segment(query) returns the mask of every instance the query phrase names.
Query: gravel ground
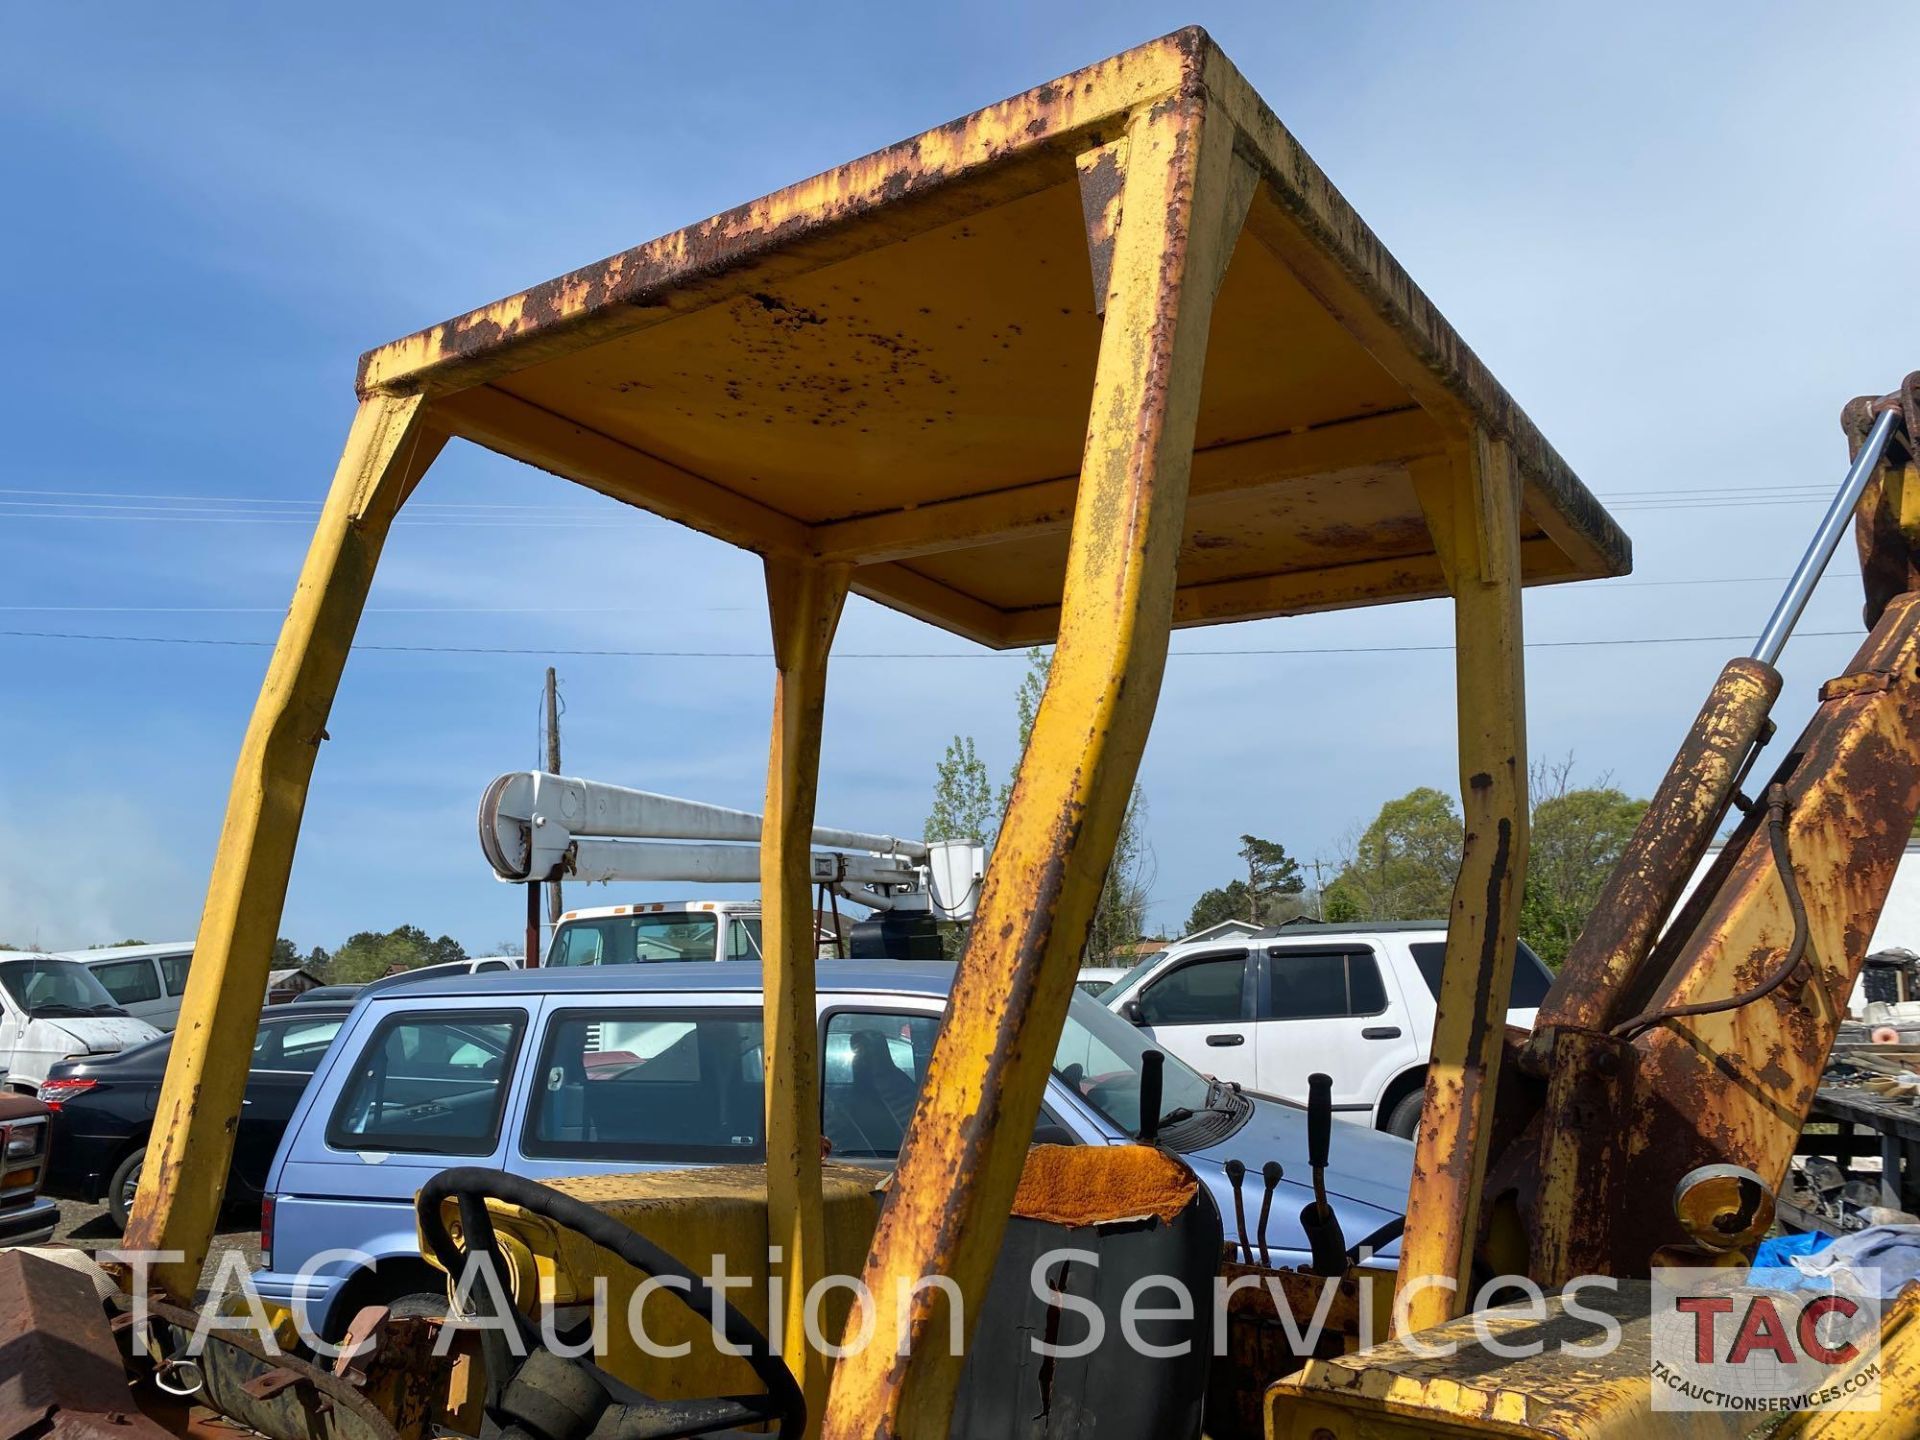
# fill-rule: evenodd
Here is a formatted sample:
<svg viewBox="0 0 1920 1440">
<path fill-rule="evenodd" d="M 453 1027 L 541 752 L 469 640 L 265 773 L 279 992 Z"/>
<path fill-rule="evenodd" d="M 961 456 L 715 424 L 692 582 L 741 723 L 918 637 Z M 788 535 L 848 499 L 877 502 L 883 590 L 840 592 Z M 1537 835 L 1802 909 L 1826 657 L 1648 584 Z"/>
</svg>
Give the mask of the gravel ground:
<svg viewBox="0 0 1920 1440">
<path fill-rule="evenodd" d="M 61 1218 L 53 1243 L 71 1245 L 88 1253 L 118 1248 L 120 1235 L 103 1205 L 63 1200 L 59 1202 Z M 206 1287 L 217 1272 L 223 1255 L 228 1252 L 239 1251 L 249 1272 L 265 1264 L 258 1231 L 253 1229 L 223 1228 L 214 1238 L 201 1278 L 202 1288 Z"/>
</svg>

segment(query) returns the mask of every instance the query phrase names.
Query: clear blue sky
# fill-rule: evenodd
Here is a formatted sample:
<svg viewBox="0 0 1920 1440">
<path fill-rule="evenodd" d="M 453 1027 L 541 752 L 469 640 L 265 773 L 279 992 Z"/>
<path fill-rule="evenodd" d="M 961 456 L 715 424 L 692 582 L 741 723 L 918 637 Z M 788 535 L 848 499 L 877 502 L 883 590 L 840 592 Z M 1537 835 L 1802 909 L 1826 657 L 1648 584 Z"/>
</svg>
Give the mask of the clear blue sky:
<svg viewBox="0 0 1920 1440">
<path fill-rule="evenodd" d="M 1920 197 L 1900 146 L 1920 120 L 1904 70 L 1915 26 L 1884 6 L 1211 5 L 689 7 L 454 5 L 9 6 L 0 71 L 0 250 L 9 308 L 0 474 L 0 630 L 265 642 L 273 636 L 351 410 L 354 357 L 368 346 L 640 241 L 1188 22 L 1204 23 L 1638 543 L 1632 579 L 1529 596 L 1526 622 L 1536 642 L 1752 633 L 1820 510 L 1771 486 L 1830 486 L 1844 464 L 1838 406 L 1920 365 L 1912 258 L 1920 246 Z M 0 937 L 56 947 L 191 933 L 264 648 L 7 636 L 0 727 Z M 1173 659 L 1142 777 L 1151 806 L 1155 922 L 1177 927 L 1198 891 L 1231 875 L 1237 835 L 1249 829 L 1325 858 L 1389 796 L 1454 779 L 1450 657 L 1415 652 Z M 361 639 L 375 645 L 765 649 L 758 567 L 753 559 L 464 447 L 448 453 L 392 543 Z M 487 879 L 473 836 L 472 808 L 493 773 L 533 763 L 541 657 L 363 651 L 350 664 L 309 807 L 283 928 L 303 947 L 409 921 L 483 948 L 519 933 L 520 895 Z M 561 657 L 568 770 L 757 808 L 771 679 L 766 661 Z M 1012 764 L 1017 657 L 841 663 L 833 674 L 820 814 L 832 823 L 918 833 L 938 752 L 955 731 L 974 733 L 997 773 Z M 1528 656 L 1532 749 L 1646 792 L 1732 643 L 1537 647 Z M 1371 647 L 1445 642 L 1445 607 L 1427 604 L 1177 636 L 1176 646 Z M 1790 649 L 1782 721 L 1791 733 L 1852 642 L 1809 636 Z M 961 648 L 902 617 L 856 601 L 840 649 Z M 1856 627 L 1858 586 L 1835 577 L 1814 600 L 1808 631 Z"/>
</svg>

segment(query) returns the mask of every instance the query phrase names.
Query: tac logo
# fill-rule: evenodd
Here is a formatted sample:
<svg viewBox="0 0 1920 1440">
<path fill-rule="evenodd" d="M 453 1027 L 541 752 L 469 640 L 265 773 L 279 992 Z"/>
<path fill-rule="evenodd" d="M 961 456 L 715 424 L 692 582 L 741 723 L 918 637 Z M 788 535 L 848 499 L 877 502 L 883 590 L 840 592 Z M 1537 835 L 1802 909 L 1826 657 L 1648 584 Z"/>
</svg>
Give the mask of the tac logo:
<svg viewBox="0 0 1920 1440">
<path fill-rule="evenodd" d="M 1859 1276 L 1869 1284 L 1846 1294 L 1836 1291 L 1831 1283 L 1788 1270 L 1676 1269 L 1656 1273 L 1653 1287 L 1651 1367 L 1654 1409 L 1771 1412 L 1880 1408 L 1878 1353 L 1881 1307 L 1873 1292 L 1877 1276 Z"/>
</svg>

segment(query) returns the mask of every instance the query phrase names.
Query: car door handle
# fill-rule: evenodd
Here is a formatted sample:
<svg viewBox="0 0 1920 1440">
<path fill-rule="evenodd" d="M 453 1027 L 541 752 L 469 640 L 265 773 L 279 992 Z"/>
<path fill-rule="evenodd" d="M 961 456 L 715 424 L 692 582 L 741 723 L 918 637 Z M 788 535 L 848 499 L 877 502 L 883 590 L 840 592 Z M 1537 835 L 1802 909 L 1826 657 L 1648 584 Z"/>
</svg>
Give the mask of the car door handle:
<svg viewBox="0 0 1920 1440">
<path fill-rule="evenodd" d="M 1398 1026 L 1374 1026 L 1364 1028 L 1361 1033 L 1362 1038 L 1370 1040 L 1388 1040 L 1400 1038 L 1402 1031 Z"/>
<path fill-rule="evenodd" d="M 1206 1044 L 1211 1047 L 1230 1047 L 1242 1045 L 1244 1041 L 1244 1035 L 1238 1034 L 1225 1034 L 1206 1036 Z"/>
</svg>

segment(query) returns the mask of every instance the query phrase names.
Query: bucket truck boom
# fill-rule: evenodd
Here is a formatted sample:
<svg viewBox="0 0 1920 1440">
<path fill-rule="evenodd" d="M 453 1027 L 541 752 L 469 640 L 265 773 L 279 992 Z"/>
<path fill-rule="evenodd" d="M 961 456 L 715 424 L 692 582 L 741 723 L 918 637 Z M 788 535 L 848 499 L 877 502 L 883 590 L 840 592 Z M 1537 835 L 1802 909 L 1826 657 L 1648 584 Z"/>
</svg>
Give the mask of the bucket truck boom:
<svg viewBox="0 0 1920 1440">
<path fill-rule="evenodd" d="M 536 883 L 555 878 L 589 882 L 684 882 L 702 884 L 758 884 L 762 817 L 750 812 L 594 781 L 525 770 L 501 775 L 487 786 L 479 810 L 481 847 L 497 878 L 506 883 Z M 968 841 L 922 842 L 881 834 L 816 825 L 809 863 L 812 882 L 868 909 L 926 911 L 936 920 L 970 921 L 984 864 L 984 846 Z"/>
</svg>

